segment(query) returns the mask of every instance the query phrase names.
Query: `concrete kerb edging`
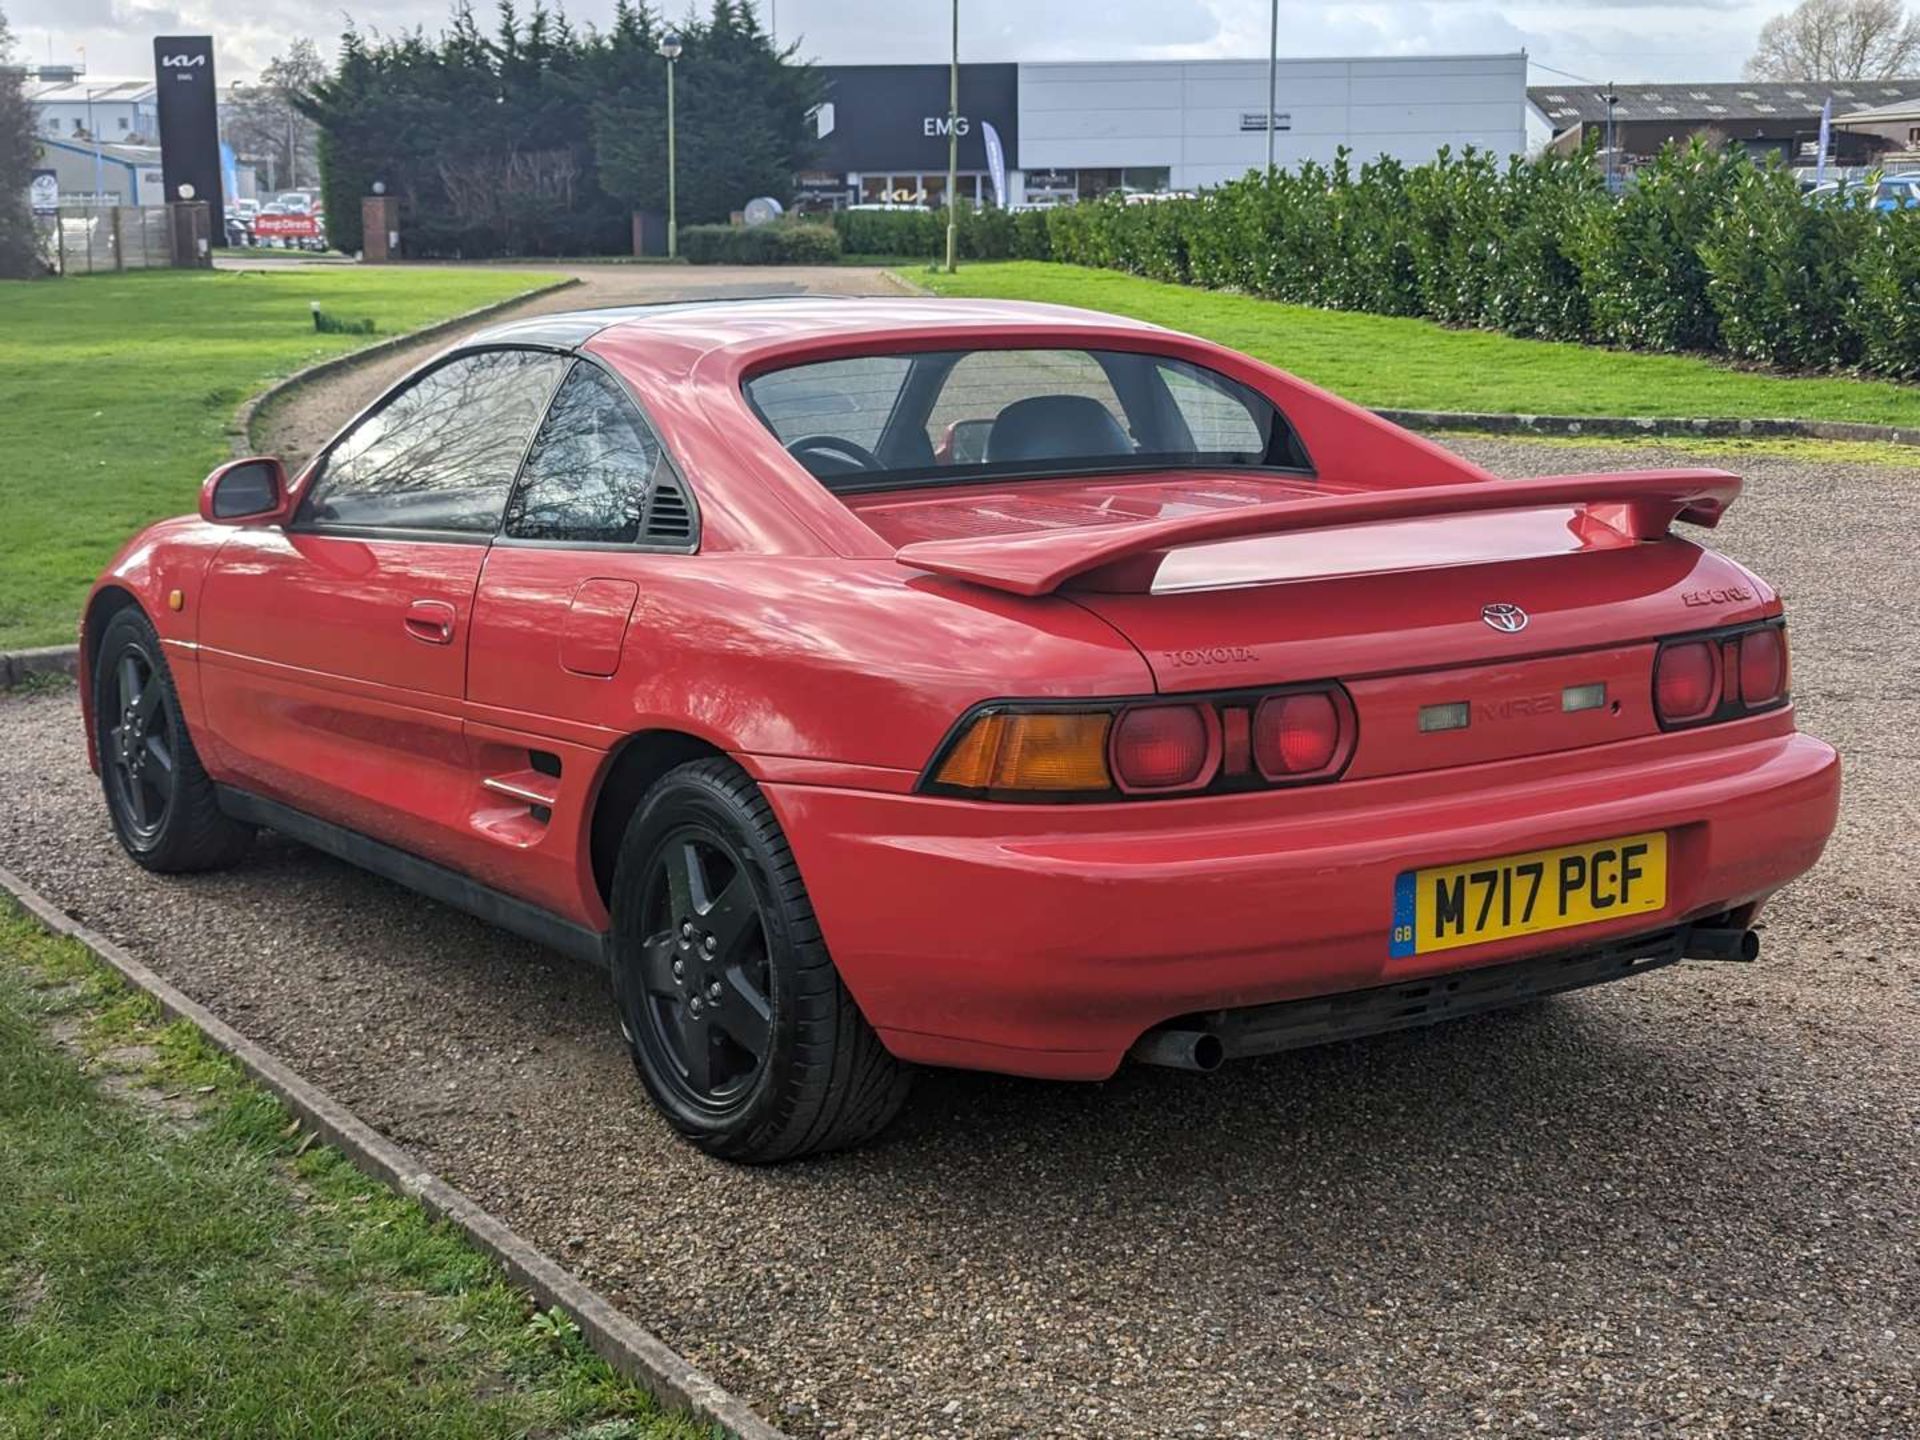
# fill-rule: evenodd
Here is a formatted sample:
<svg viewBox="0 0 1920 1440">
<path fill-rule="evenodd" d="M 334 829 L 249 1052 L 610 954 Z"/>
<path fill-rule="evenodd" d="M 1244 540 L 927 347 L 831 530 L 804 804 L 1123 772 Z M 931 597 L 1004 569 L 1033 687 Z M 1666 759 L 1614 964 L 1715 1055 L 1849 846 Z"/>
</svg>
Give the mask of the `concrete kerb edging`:
<svg viewBox="0 0 1920 1440">
<path fill-rule="evenodd" d="M 536 287 L 423 327 L 313 364 L 285 377 L 241 403 L 227 429 L 231 453 L 238 459 L 254 453 L 251 436 L 253 424 L 260 411 L 290 394 L 318 380 L 352 370 L 359 366 L 388 356 L 399 350 L 432 340 L 538 298 L 581 284 L 579 277 L 567 277 L 552 283 Z"/>
<path fill-rule="evenodd" d="M 0 652 L 0 691 L 9 690 L 38 675 L 77 675 L 78 659 L 78 645 L 63 645 L 35 648 L 11 652 Z"/>
<path fill-rule="evenodd" d="M 1789 438 L 1834 441 L 1865 441 L 1907 446 L 1920 445 L 1920 430 L 1853 422 L 1750 418 L 1622 417 L 1507 414 L 1393 409 L 1378 409 L 1374 413 L 1406 428 L 1428 431 L 1482 431 L 1498 435 L 1547 436 L 1562 438 L 1602 437 L 1659 438 Z"/>
<path fill-rule="evenodd" d="M 458 1227 L 472 1243 L 498 1261 L 514 1283 L 530 1292 L 542 1306 L 557 1306 L 574 1318 L 587 1341 L 617 1372 L 648 1389 L 665 1407 L 681 1409 L 741 1440 L 789 1440 L 743 1402 L 469 1198 L 423 1166 L 415 1156 L 378 1133 L 338 1101 L 163 979 L 118 945 L 65 913 L 8 870 L 0 868 L 0 886 L 50 930 L 76 940 L 135 988 L 150 996 L 167 1016 L 193 1025 L 258 1083 L 277 1096 L 300 1121 L 344 1153 L 357 1168 L 420 1200 L 429 1213 Z"/>
</svg>

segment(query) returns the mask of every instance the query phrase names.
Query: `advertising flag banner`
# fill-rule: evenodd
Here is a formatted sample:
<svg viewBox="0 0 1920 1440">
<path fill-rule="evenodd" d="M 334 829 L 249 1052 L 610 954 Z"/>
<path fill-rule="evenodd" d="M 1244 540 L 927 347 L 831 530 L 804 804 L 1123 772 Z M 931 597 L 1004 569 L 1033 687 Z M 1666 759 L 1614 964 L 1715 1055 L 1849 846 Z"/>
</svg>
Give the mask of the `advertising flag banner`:
<svg viewBox="0 0 1920 1440">
<path fill-rule="evenodd" d="M 1830 142 L 1832 107 L 1832 98 L 1828 97 L 1822 109 L 1818 134 L 1818 149 L 1815 180 L 1816 184 L 1824 182 Z"/>
<path fill-rule="evenodd" d="M 982 128 L 989 174 L 997 206 L 1004 209 L 1007 203 L 1006 167 L 1004 151 L 998 131 L 991 122 L 984 122 Z"/>
</svg>

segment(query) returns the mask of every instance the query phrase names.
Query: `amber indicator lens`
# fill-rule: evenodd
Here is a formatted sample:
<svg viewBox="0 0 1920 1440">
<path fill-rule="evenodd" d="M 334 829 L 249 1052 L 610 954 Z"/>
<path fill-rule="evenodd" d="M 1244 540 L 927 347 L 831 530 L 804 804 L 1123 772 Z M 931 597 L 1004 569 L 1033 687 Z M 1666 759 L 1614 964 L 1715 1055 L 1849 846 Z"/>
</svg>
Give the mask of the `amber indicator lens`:
<svg viewBox="0 0 1920 1440">
<path fill-rule="evenodd" d="M 1423 733 L 1441 732 L 1468 728 L 1470 721 L 1470 708 L 1468 702 L 1451 702 L 1421 706 L 1418 712 L 1418 730 Z"/>
<path fill-rule="evenodd" d="M 1211 729 L 1205 714 L 1195 705 L 1133 707 L 1122 714 L 1114 731 L 1112 751 L 1114 773 L 1124 786 L 1134 790 L 1166 789 L 1190 786 L 1204 778 L 1212 754 Z"/>
<path fill-rule="evenodd" d="M 1716 646 L 1706 641 L 1688 641 L 1667 645 L 1660 651 L 1656 664 L 1654 690 L 1659 717 L 1666 722 L 1684 721 L 1698 718 L 1712 711 L 1719 694 L 1719 665 Z"/>
<path fill-rule="evenodd" d="M 989 712 L 977 717 L 940 766 L 935 778 L 941 784 L 978 791 L 1022 790 L 1040 792 L 1098 791 L 1112 788 L 1107 765 L 1107 737 L 1112 718 L 1108 713 L 1046 712 L 1023 713 Z"/>
</svg>

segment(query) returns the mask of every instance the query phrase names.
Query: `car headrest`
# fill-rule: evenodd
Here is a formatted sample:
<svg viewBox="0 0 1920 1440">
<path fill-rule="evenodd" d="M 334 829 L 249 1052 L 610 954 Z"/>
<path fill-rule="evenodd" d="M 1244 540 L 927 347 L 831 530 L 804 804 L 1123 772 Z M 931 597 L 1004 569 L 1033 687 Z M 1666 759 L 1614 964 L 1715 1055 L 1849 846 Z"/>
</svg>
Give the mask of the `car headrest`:
<svg viewBox="0 0 1920 1440">
<path fill-rule="evenodd" d="M 1075 395 L 1040 395 L 1014 401 L 998 413 L 989 432 L 985 452 L 986 462 L 1019 461 L 1087 456 L 1129 455 L 1133 448 L 1127 432 L 1103 403 L 1090 397 Z"/>
</svg>

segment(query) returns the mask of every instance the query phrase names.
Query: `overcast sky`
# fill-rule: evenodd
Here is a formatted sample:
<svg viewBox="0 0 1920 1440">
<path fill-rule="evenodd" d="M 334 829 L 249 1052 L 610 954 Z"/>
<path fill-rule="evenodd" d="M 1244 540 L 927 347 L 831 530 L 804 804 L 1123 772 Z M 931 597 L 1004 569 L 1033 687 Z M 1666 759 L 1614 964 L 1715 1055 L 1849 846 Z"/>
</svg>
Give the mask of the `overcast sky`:
<svg viewBox="0 0 1920 1440">
<path fill-rule="evenodd" d="M 1281 53 L 1298 56 L 1426 54 L 1526 50 L 1535 62 L 1533 83 L 1554 83 L 1549 66 L 1597 81 L 1736 79 L 1762 22 L 1792 0 L 1699 0 L 1687 5 L 1646 0 L 1579 0 L 1510 4 L 1470 0 L 1428 0 L 1426 4 L 1281 4 Z M 25 59 L 84 60 L 93 75 L 152 74 L 151 37 L 160 34 L 214 34 L 222 79 L 246 78 L 297 35 L 313 37 L 329 55 L 348 16 L 387 33 L 420 25 L 436 31 L 448 15 L 447 0 L 387 0 L 336 7 L 318 0 L 0 0 Z M 962 59 L 991 60 L 1264 56 L 1267 45 L 1269 0 L 962 0 Z M 949 0 L 760 0 L 782 38 L 798 38 L 807 57 L 829 63 L 942 60 L 947 50 Z M 615 0 L 574 0 L 563 7 L 577 22 L 606 22 Z M 685 13 L 679 3 L 669 3 L 666 14 Z"/>
</svg>

